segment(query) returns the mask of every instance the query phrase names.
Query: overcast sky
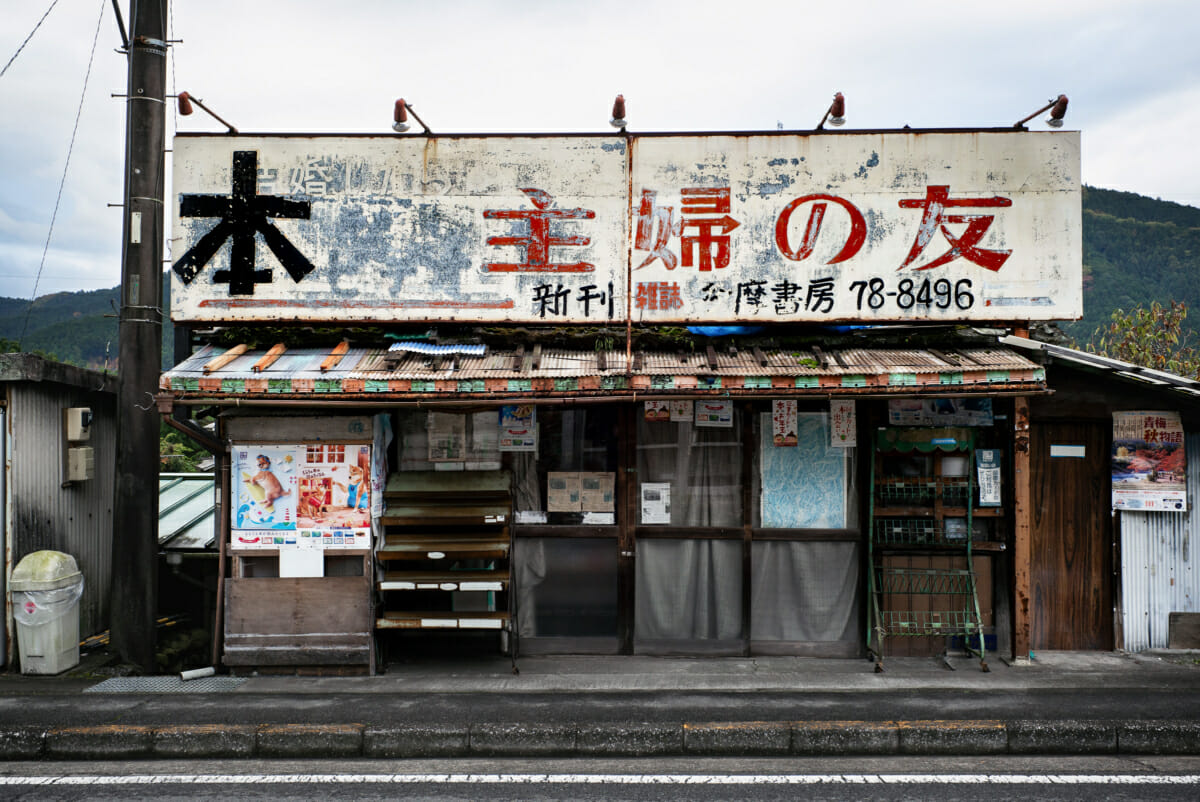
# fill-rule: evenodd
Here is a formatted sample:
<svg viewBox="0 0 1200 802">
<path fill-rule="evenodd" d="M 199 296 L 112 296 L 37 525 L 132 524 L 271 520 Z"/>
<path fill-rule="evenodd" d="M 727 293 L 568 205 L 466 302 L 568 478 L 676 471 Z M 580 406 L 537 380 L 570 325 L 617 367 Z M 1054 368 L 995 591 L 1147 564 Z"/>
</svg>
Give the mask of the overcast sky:
<svg viewBox="0 0 1200 802">
<path fill-rule="evenodd" d="M 838 90 L 847 96 L 847 129 L 1009 126 L 1062 92 L 1071 98 L 1065 127 L 1081 130 L 1083 183 L 1200 206 L 1200 4 L 1194 0 L 1013 0 L 965 2 L 843 0 L 839 3 L 684 0 L 373 0 L 177 0 L 171 4 L 170 92 L 189 91 L 244 132 L 389 132 L 394 99 L 403 95 L 436 132 L 605 132 L 615 94 L 626 95 L 630 131 L 683 131 L 812 129 Z M 116 286 L 120 272 L 121 201 L 124 124 L 126 65 L 110 0 L 60 0 L 0 80 L 0 296 L 28 298 L 35 294 Z M 53 0 L 0 0 L 0 62 L 9 62 Z M 169 112 L 168 131 L 223 131 L 200 111 L 184 119 Z M 56 220 L 50 223 L 79 109 L 79 126 Z M 98 39 L 85 94 L 84 80 L 97 31 Z M 1045 131 L 1042 114 L 1029 127 Z"/>
</svg>

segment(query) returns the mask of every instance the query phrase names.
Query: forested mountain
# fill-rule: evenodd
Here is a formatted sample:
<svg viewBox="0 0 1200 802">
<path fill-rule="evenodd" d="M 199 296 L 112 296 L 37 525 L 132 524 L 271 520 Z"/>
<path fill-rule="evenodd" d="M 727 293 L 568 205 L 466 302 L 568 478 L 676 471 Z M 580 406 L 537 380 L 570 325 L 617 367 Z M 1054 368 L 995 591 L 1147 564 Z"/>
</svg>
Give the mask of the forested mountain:
<svg viewBox="0 0 1200 802">
<path fill-rule="evenodd" d="M 1107 323 L 1113 310 L 1173 300 L 1185 302 L 1192 313 L 1185 322 L 1195 338 L 1200 331 L 1200 208 L 1153 199 L 1132 193 L 1084 187 L 1082 195 L 1084 280 L 1084 319 L 1060 324 L 1063 330 L 1082 346 L 1097 328 Z M 0 340 L 21 341 L 21 350 L 40 352 L 74 364 L 100 369 L 115 366 L 117 355 L 117 320 L 118 288 L 86 292 L 62 293 L 40 297 L 31 305 L 28 300 L 0 297 Z M 170 364 L 173 347 L 172 330 L 168 320 L 164 326 L 164 367 Z M 168 307 L 170 271 L 164 277 L 164 314 Z"/>
<path fill-rule="evenodd" d="M 1166 305 L 1169 300 L 1183 301 L 1193 313 L 1185 320 L 1189 331 L 1200 332 L 1200 208 L 1157 200 L 1131 193 L 1085 187 L 1083 193 L 1084 319 L 1061 326 L 1078 343 L 1085 343 L 1097 327 L 1107 323 L 1114 309 L 1129 310 L 1138 305 L 1147 306 L 1154 300 Z"/>
</svg>

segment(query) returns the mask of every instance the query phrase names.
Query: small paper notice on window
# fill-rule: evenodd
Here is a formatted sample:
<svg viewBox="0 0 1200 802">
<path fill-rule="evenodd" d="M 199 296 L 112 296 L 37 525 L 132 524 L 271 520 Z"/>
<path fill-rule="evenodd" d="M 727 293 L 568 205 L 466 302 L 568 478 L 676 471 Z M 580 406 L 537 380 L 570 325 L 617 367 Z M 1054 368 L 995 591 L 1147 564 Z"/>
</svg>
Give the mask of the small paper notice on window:
<svg viewBox="0 0 1200 802">
<path fill-rule="evenodd" d="M 976 451 L 977 471 L 977 476 L 979 488 L 979 503 L 981 507 L 996 507 L 1001 505 L 1001 488 L 1000 451 L 996 449 L 981 449 Z"/>
<path fill-rule="evenodd" d="M 641 483 L 641 524 L 670 524 L 670 483 Z"/>
</svg>

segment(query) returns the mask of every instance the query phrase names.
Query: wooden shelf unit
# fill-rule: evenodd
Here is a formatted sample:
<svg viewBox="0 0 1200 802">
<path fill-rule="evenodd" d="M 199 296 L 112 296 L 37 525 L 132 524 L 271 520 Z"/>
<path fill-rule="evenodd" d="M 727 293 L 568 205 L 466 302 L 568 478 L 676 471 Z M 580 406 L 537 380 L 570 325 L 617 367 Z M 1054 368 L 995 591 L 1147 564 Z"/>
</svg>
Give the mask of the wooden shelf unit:
<svg viewBox="0 0 1200 802">
<path fill-rule="evenodd" d="M 378 601 L 375 619 L 375 630 L 494 630 L 508 634 L 508 647 L 516 670 L 516 632 L 510 569 L 512 504 L 509 473 L 502 471 L 454 472 L 424 471 L 393 473 L 383 494 L 387 511 L 380 521 L 384 535 L 374 554 L 379 568 L 375 584 Z M 461 593 L 487 594 L 486 610 L 458 606 L 467 600 Z"/>
</svg>

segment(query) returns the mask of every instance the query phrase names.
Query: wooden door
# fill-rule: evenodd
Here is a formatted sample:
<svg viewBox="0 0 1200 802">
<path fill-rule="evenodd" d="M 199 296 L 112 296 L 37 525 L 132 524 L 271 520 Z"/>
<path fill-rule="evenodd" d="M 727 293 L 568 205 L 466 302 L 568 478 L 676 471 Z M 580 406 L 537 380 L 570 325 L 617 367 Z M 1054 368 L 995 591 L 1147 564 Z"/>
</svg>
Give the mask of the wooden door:
<svg viewBox="0 0 1200 802">
<path fill-rule="evenodd" d="M 1031 428 L 1032 512 L 1031 553 L 1030 557 L 1031 641 L 1032 650 L 1109 650 L 1113 648 L 1112 539 L 1110 446 L 1112 425 L 1105 421 L 1069 422 L 1035 422 Z"/>
</svg>

